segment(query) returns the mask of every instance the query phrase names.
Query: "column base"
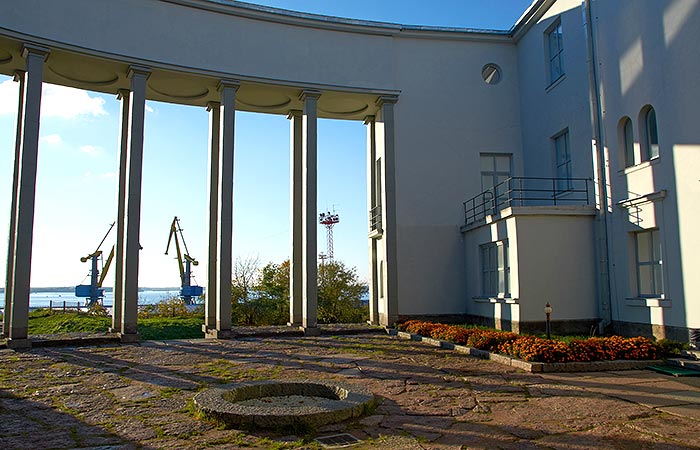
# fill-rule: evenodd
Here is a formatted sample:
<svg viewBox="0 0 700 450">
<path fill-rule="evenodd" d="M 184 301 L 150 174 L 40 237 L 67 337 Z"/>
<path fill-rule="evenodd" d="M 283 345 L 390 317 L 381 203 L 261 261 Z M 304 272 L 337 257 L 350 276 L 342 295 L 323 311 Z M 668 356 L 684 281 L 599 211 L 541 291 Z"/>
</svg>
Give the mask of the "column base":
<svg viewBox="0 0 700 450">
<path fill-rule="evenodd" d="M 31 349 L 32 345 L 31 340 L 27 338 L 19 339 L 15 339 L 9 338 L 6 343 L 8 348 L 14 350 Z"/>
<path fill-rule="evenodd" d="M 321 332 L 321 330 L 318 326 L 312 327 L 308 327 L 300 326 L 299 329 L 304 332 L 304 336 L 320 336 Z"/>
<path fill-rule="evenodd" d="M 119 328 L 117 328 L 109 327 L 108 330 L 109 333 L 113 333 L 117 334 L 121 333 L 121 329 Z"/>
<path fill-rule="evenodd" d="M 205 339 L 230 339 L 234 336 L 232 330 L 219 330 L 215 328 L 209 328 L 204 323 L 202 326 L 202 330 L 204 334 Z"/>
<path fill-rule="evenodd" d="M 120 332 L 118 333 L 120 340 L 121 343 L 139 343 L 140 341 L 140 334 L 138 333 L 122 333 Z"/>
<path fill-rule="evenodd" d="M 287 322 L 287 326 L 292 327 L 301 327 L 301 322 Z"/>
</svg>

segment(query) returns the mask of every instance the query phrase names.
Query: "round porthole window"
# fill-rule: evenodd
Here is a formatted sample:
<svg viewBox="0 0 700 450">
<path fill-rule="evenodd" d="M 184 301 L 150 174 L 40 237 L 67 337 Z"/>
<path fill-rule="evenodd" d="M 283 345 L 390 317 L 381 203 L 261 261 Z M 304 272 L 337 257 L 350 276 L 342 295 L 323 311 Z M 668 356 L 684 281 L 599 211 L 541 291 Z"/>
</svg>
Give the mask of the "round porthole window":
<svg viewBox="0 0 700 450">
<path fill-rule="evenodd" d="M 500 67 L 498 65 L 491 63 L 485 65 L 482 69 L 482 77 L 486 84 L 494 85 L 500 82 L 502 76 Z"/>
</svg>

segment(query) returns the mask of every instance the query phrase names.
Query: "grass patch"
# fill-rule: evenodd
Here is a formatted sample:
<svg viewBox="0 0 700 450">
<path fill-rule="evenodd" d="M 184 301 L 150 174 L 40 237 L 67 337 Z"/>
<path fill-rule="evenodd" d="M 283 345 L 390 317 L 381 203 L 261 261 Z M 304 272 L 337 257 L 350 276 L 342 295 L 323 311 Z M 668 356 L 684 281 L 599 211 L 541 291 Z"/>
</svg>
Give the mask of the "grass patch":
<svg viewBox="0 0 700 450">
<path fill-rule="evenodd" d="M 191 339 L 203 337 L 202 326 L 204 322 L 203 316 L 194 316 L 190 317 L 151 317 L 138 320 L 138 330 L 143 340 Z"/>
<path fill-rule="evenodd" d="M 30 312 L 28 324 L 28 332 L 30 335 L 45 334 L 54 334 L 76 332 L 106 332 L 111 325 L 111 321 L 110 317 L 93 316 L 86 313 L 78 312 L 56 312 L 45 309 L 41 309 Z"/>
<path fill-rule="evenodd" d="M 111 325 L 111 317 L 97 316 L 82 312 L 71 312 L 51 311 L 47 309 L 41 309 L 30 312 L 28 330 L 30 335 L 56 334 L 78 332 L 93 332 L 97 333 L 106 332 Z M 203 316 L 174 317 L 149 317 L 138 320 L 138 330 L 143 340 L 161 340 L 203 338 L 201 326 L 204 321 Z"/>
</svg>

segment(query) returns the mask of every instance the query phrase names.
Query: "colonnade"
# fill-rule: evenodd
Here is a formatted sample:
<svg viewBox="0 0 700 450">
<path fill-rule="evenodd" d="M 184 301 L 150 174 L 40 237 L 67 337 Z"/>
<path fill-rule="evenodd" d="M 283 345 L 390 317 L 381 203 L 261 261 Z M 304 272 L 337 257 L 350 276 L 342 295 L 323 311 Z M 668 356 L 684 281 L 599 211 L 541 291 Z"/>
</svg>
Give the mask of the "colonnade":
<svg viewBox="0 0 700 450">
<path fill-rule="evenodd" d="M 30 347 L 28 323 L 31 260 L 43 70 L 51 50 L 40 46 L 24 45 L 23 54 L 27 70 L 16 72 L 15 79 L 19 84 L 19 98 L 5 300 L 4 334 L 12 348 Z M 121 105 L 115 258 L 114 300 L 111 331 L 118 334 L 123 342 L 139 341 L 137 328 L 140 215 L 146 92 L 151 68 L 132 65 L 128 69 L 129 89 L 121 89 L 116 93 Z M 238 80 L 224 79 L 217 84 L 218 101 L 206 104 L 210 116 L 208 168 L 208 248 L 205 317 L 202 329 L 206 338 L 231 338 L 231 298 L 234 150 L 236 97 L 240 84 Z M 300 326 L 307 335 L 318 335 L 317 314 L 317 136 L 318 101 L 323 92 L 315 90 L 303 90 L 299 98 L 303 109 L 290 111 L 290 228 L 291 240 L 290 267 L 290 326 Z M 380 97 L 377 104 L 380 121 L 369 115 L 365 122 L 368 127 L 368 175 L 372 180 L 371 207 L 381 206 L 383 230 L 370 240 L 370 322 L 389 325 L 396 319 L 398 310 L 397 293 L 393 107 L 396 97 Z M 383 269 L 378 268 L 378 240 L 382 240 Z M 379 153 L 384 157 L 379 169 L 374 160 Z M 380 314 L 380 299 L 385 307 Z M 376 179 L 384 180 L 378 185 L 373 184 Z M 386 270 L 382 277 L 377 275 L 381 270 Z"/>
</svg>

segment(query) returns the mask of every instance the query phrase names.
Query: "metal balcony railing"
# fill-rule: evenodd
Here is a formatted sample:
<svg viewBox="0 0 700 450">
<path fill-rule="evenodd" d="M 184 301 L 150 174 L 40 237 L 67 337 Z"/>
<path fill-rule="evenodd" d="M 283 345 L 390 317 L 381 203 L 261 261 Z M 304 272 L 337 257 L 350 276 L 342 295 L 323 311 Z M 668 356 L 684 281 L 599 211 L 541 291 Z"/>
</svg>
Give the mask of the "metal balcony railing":
<svg viewBox="0 0 700 450">
<path fill-rule="evenodd" d="M 505 208 L 514 206 L 590 205 L 589 185 L 590 179 L 584 178 L 554 178 L 532 177 L 510 177 L 504 181 L 464 202 L 465 225 L 468 225 L 500 211 Z"/>
<path fill-rule="evenodd" d="M 382 231 L 382 210 L 381 205 L 371 208 L 369 214 L 369 225 L 370 231 Z"/>
</svg>

